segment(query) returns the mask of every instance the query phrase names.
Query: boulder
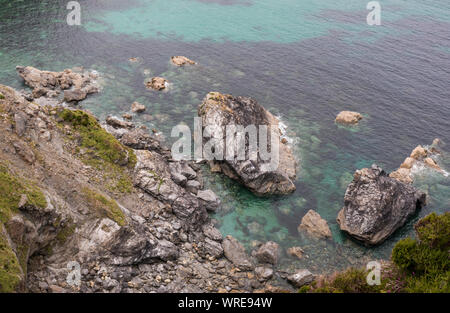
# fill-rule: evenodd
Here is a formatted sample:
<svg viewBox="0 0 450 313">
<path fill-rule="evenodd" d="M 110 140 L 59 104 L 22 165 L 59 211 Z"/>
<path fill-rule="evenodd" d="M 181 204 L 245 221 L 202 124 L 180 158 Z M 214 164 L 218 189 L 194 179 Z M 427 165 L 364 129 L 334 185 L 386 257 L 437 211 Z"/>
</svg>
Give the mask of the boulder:
<svg viewBox="0 0 450 313">
<path fill-rule="evenodd" d="M 131 106 L 131 108 L 132 112 L 137 113 L 141 113 L 145 111 L 146 109 L 146 107 L 138 102 L 133 102 Z"/>
<path fill-rule="evenodd" d="M 337 123 L 346 124 L 356 124 L 363 118 L 361 114 L 357 112 L 347 111 L 341 111 L 337 116 L 335 120 Z"/>
<path fill-rule="evenodd" d="M 259 262 L 262 263 L 267 263 L 275 265 L 278 261 L 278 258 L 280 253 L 280 249 L 278 244 L 272 241 L 269 241 L 261 246 L 257 251 L 255 255 Z"/>
<path fill-rule="evenodd" d="M 176 65 L 177 66 L 191 65 L 195 65 L 197 63 L 193 61 L 184 56 L 172 56 L 171 59 L 172 64 Z"/>
<path fill-rule="evenodd" d="M 381 168 L 374 164 L 371 168 L 365 168 L 355 172 L 353 181 L 349 184 L 344 197 L 344 208 L 338 213 L 337 221 L 343 231 L 347 233 L 354 238 L 368 245 L 375 245 L 381 243 L 399 228 L 419 209 L 425 204 L 426 195 L 412 186 L 404 183 L 387 175 Z"/>
<path fill-rule="evenodd" d="M 292 285 L 298 288 L 299 288 L 312 282 L 313 282 L 315 277 L 309 270 L 305 269 L 302 269 L 297 271 L 293 274 L 288 276 L 287 279 Z"/>
<path fill-rule="evenodd" d="M 426 164 L 427 166 L 439 171 L 441 171 L 441 168 L 439 166 L 432 158 L 428 157 L 424 159 L 425 166 Z"/>
<path fill-rule="evenodd" d="M 411 169 L 416 161 L 416 159 L 410 157 L 406 158 L 399 168 L 402 168 Z"/>
<path fill-rule="evenodd" d="M 228 235 L 223 241 L 222 244 L 224 252 L 225 257 L 230 261 L 237 267 L 242 270 L 252 270 L 254 267 L 249 258 L 243 246 L 232 236 Z"/>
<path fill-rule="evenodd" d="M 260 266 L 255 268 L 255 271 L 257 278 L 264 281 L 265 280 L 269 280 L 273 275 L 273 269 L 269 267 L 264 267 Z"/>
<path fill-rule="evenodd" d="M 106 123 L 111 126 L 115 128 L 134 128 L 134 124 L 130 122 L 124 121 L 112 116 L 108 116 L 106 119 Z"/>
<path fill-rule="evenodd" d="M 87 96 L 87 92 L 81 89 L 76 89 L 72 90 L 68 90 L 64 91 L 64 101 L 69 102 L 78 102 L 84 100 Z"/>
<path fill-rule="evenodd" d="M 207 210 L 215 212 L 218 208 L 220 204 L 220 202 L 218 198 L 214 192 L 210 190 L 199 190 L 197 193 L 197 197 L 206 204 L 205 205 L 205 206 Z"/>
<path fill-rule="evenodd" d="M 205 98 L 198 111 L 198 115 L 202 118 L 202 124 L 203 130 L 211 135 L 215 140 L 216 145 L 209 151 L 205 147 L 204 152 L 209 162 L 213 160 L 221 167 L 221 171 L 226 175 L 240 182 L 257 195 L 280 194 L 288 194 L 295 190 L 294 182 L 296 177 L 296 161 L 289 146 L 280 142 L 283 132 L 280 121 L 253 99 L 246 97 L 235 97 L 211 91 Z M 254 126 L 255 130 L 261 125 L 267 126 L 267 146 L 259 140 L 259 145 L 247 138 L 243 145 L 239 145 L 240 141 L 236 139 L 236 132 L 232 135 L 229 131 L 227 136 L 227 125 L 237 125 L 249 129 Z M 222 156 L 218 154 L 210 155 L 211 150 L 223 152 Z M 209 139 L 204 136 L 205 146 L 209 143 Z M 263 154 L 267 151 L 274 151 L 267 156 Z M 239 152 L 246 152 L 243 158 Z M 239 149 L 230 149 L 233 145 Z M 252 150 L 253 143 L 256 147 Z M 259 131 L 263 130 L 260 126 Z"/>
<path fill-rule="evenodd" d="M 309 210 L 306 215 L 302 218 L 301 223 L 298 228 L 298 231 L 301 232 L 303 231 L 314 237 L 319 238 L 331 238 L 332 236 L 330 229 L 327 223 L 318 213 L 313 210 Z"/>
<path fill-rule="evenodd" d="M 401 182 L 408 184 L 410 184 L 414 181 L 413 180 L 411 176 L 411 170 L 407 168 L 403 167 L 402 169 L 402 167 L 394 171 L 389 174 L 389 177 L 396 179 Z"/>
<path fill-rule="evenodd" d="M 162 90 L 166 89 L 168 85 L 168 81 L 166 79 L 159 77 L 155 77 L 148 81 L 146 83 L 147 88 L 159 91 Z"/>
</svg>

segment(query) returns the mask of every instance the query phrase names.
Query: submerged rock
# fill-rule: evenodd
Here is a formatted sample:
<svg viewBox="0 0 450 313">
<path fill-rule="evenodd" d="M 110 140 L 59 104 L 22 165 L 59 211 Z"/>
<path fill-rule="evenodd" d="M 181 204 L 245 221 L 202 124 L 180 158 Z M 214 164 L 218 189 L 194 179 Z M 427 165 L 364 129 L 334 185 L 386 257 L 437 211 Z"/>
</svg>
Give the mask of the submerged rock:
<svg viewBox="0 0 450 313">
<path fill-rule="evenodd" d="M 97 76 L 96 72 L 92 72 L 78 73 L 69 69 L 60 72 L 42 71 L 30 66 L 25 67 L 17 65 L 16 70 L 20 76 L 24 79 L 25 83 L 33 89 L 32 97 L 35 98 L 45 97 L 52 98 L 58 95 L 62 91 L 64 91 L 64 101 L 71 102 L 78 102 L 84 100 L 88 95 L 99 91 L 96 81 Z"/>
<path fill-rule="evenodd" d="M 363 118 L 361 114 L 357 112 L 347 111 L 341 111 L 337 116 L 335 120 L 337 123 L 346 124 L 356 124 Z"/>
<path fill-rule="evenodd" d="M 260 195 L 275 194 L 288 194 L 295 190 L 294 182 L 296 177 L 296 162 L 290 147 L 281 142 L 282 131 L 279 120 L 255 101 L 247 97 L 235 97 L 214 92 L 210 92 L 199 107 L 198 113 L 201 118 L 204 131 L 208 130 L 212 138 L 218 139 L 214 148 L 214 155 L 211 156 L 224 174 L 240 182 L 256 194 Z M 243 145 L 238 145 L 238 141 L 233 135 L 227 136 L 226 125 L 238 125 L 244 127 L 248 126 L 257 128 L 261 125 L 267 126 L 267 145 L 259 140 L 259 142 L 254 142 L 247 136 Z M 239 158 L 238 150 L 245 151 L 245 158 Z M 262 157 L 262 152 L 269 152 L 269 157 Z M 238 146 L 234 151 L 229 147 L 233 145 Z M 255 150 L 251 149 L 252 144 L 258 145 Z M 276 150 L 277 146 L 279 149 L 277 154 Z M 207 143 L 206 137 L 204 148 Z M 219 151 L 224 152 L 221 156 Z M 270 138 L 274 139 L 272 144 Z"/>
<path fill-rule="evenodd" d="M 298 231 L 300 232 L 304 231 L 310 235 L 317 238 L 331 238 L 332 236 L 330 229 L 327 223 L 318 213 L 313 210 L 309 210 L 306 215 L 302 219 L 300 226 L 299 224 Z"/>
<path fill-rule="evenodd" d="M 337 221 L 341 229 L 356 239 L 361 241 L 369 245 L 375 245 L 381 243 L 399 228 L 419 209 L 425 204 L 426 194 L 409 185 L 401 182 L 396 179 L 389 177 L 382 169 L 375 165 L 370 168 L 365 168 L 355 172 L 353 181 L 349 185 L 345 194 L 343 209 L 338 214 Z"/>
<path fill-rule="evenodd" d="M 298 257 L 296 258 L 301 259 L 303 258 L 304 250 L 302 248 L 298 247 L 291 247 L 287 249 L 287 254 L 291 256 Z"/>
<path fill-rule="evenodd" d="M 176 65 L 177 66 L 191 65 L 195 65 L 197 63 L 184 56 L 172 56 L 171 59 L 172 64 Z"/>
</svg>

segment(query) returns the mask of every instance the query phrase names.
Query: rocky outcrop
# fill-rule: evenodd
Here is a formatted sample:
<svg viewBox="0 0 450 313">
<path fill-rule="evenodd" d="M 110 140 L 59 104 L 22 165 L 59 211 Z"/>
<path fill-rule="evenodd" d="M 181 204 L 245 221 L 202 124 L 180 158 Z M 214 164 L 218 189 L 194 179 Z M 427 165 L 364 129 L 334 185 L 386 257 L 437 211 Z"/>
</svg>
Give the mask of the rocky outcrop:
<svg viewBox="0 0 450 313">
<path fill-rule="evenodd" d="M 331 238 L 332 236 L 330 229 L 327 223 L 318 213 L 313 210 L 309 210 L 306 215 L 302 218 L 301 223 L 298 227 L 298 232 L 305 232 L 312 236 L 316 238 Z"/>
<path fill-rule="evenodd" d="M 349 185 L 345 194 L 344 201 L 344 208 L 338 213 L 337 221 L 341 229 L 352 237 L 369 245 L 375 245 L 381 243 L 399 228 L 419 209 L 425 204 L 426 195 L 422 192 L 411 186 L 388 176 L 382 169 L 375 165 L 370 168 L 365 168 L 355 172 L 353 181 Z"/>
<path fill-rule="evenodd" d="M 363 118 L 361 114 L 357 112 L 347 111 L 341 111 L 337 116 L 335 120 L 336 122 L 337 123 L 349 125 L 353 125 L 356 124 Z"/>
<path fill-rule="evenodd" d="M 176 65 L 177 66 L 191 65 L 195 65 L 197 63 L 184 56 L 172 56 L 171 59 L 172 64 Z"/>
<path fill-rule="evenodd" d="M 87 71 L 79 73 L 69 69 L 60 72 L 42 71 L 30 66 L 25 67 L 21 66 L 17 66 L 16 69 L 18 73 L 24 80 L 27 85 L 33 89 L 31 97 L 36 99 L 41 97 L 54 98 L 58 98 L 59 95 L 63 94 L 62 100 L 68 102 L 78 102 L 83 100 L 90 94 L 99 92 L 99 88 L 96 81 L 98 74 L 94 71 L 91 72 Z"/>
<path fill-rule="evenodd" d="M 205 156 L 205 148 L 209 138 L 204 138 L 204 157 L 213 159 L 216 165 L 220 166 L 221 171 L 226 175 L 240 182 L 253 192 L 259 195 L 278 194 L 288 194 L 295 190 L 296 167 L 297 165 L 290 147 L 286 143 L 282 143 L 283 133 L 281 129 L 279 120 L 254 100 L 246 97 L 235 97 L 214 92 L 210 92 L 198 109 L 198 114 L 202 119 L 203 130 L 210 134 L 212 138 L 218 139 L 212 150 L 216 151 L 211 155 Z M 226 131 L 227 125 L 238 125 L 244 127 L 258 127 L 263 124 L 268 127 L 266 142 L 260 137 L 258 142 L 246 134 L 244 143 L 239 146 L 239 141 L 230 133 Z M 263 157 L 264 151 L 272 151 L 275 153 Z M 245 151 L 245 157 L 241 157 L 238 151 Z M 223 151 L 222 155 L 216 156 L 217 151 Z M 232 145 L 239 148 L 233 150 Z M 253 145 L 257 145 L 255 150 Z"/>
<path fill-rule="evenodd" d="M 169 83 L 168 82 L 167 80 L 161 77 L 153 77 L 145 83 L 147 88 L 159 91 L 163 90 L 167 88 Z"/>
<path fill-rule="evenodd" d="M 302 259 L 304 254 L 304 250 L 302 248 L 298 247 L 292 247 L 288 248 L 287 251 L 286 251 L 288 255 L 295 257 L 299 259 Z"/>
<path fill-rule="evenodd" d="M 389 176 L 398 180 L 405 183 L 409 184 L 413 183 L 414 178 L 413 172 L 420 168 L 428 168 L 445 174 L 445 173 L 438 164 L 435 160 L 437 156 L 440 152 L 438 148 L 441 143 L 440 139 L 435 139 L 430 147 L 424 147 L 420 145 L 413 149 L 409 157 L 407 157 L 397 170 L 390 173 Z"/>
</svg>

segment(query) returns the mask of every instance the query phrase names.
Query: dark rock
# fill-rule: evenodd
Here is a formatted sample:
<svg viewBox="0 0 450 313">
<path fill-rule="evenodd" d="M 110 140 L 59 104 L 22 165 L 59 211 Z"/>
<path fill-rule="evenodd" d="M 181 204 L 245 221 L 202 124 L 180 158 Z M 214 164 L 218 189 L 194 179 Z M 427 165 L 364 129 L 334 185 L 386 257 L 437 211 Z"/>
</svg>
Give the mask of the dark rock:
<svg viewBox="0 0 450 313">
<path fill-rule="evenodd" d="M 252 270 L 254 267 L 249 258 L 243 246 L 233 237 L 228 235 L 223 241 L 222 244 L 225 256 L 229 260 L 237 267 L 242 270 Z"/>
<path fill-rule="evenodd" d="M 280 252 L 280 249 L 278 244 L 272 241 L 269 241 L 261 246 L 257 251 L 255 255 L 259 262 L 263 263 L 267 263 L 275 265 L 277 263 Z"/>
</svg>

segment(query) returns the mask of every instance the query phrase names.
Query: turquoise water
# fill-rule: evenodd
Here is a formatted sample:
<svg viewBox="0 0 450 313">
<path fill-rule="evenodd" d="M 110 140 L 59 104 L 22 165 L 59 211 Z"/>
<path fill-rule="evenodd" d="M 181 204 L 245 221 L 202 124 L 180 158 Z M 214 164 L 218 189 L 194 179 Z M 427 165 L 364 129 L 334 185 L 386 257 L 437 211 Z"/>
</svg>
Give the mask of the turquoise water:
<svg viewBox="0 0 450 313">
<path fill-rule="evenodd" d="M 413 234 L 412 225 L 418 218 L 433 211 L 442 212 L 450 210 L 450 178 L 424 171 L 415 184 L 430 194 L 428 206 L 390 239 L 376 248 L 366 248 L 350 240 L 339 231 L 335 218 L 343 203 L 344 192 L 355 170 L 376 162 L 388 171 L 395 170 L 416 145 L 429 143 L 437 137 L 450 144 L 450 3 L 446 0 L 424 1 L 382 0 L 382 26 L 370 28 L 366 23 L 366 1 L 345 0 L 214 0 L 129 1 L 107 0 L 81 1 L 82 25 L 69 27 L 65 22 L 67 1 L 0 1 L 0 83 L 19 88 L 25 88 L 15 72 L 15 65 L 31 65 L 42 69 L 57 70 L 77 66 L 98 70 L 102 77 L 103 92 L 87 99 L 82 105 L 102 118 L 109 114 L 121 114 L 128 111 L 132 102 L 138 101 L 146 105 L 147 113 L 134 117 L 134 121 L 162 131 L 169 146 L 175 139 L 170 137 L 171 128 L 178 123 L 192 124 L 202 99 L 210 90 L 253 97 L 287 124 L 289 136 L 294 140 L 293 148 L 300 163 L 296 192 L 289 196 L 264 198 L 257 197 L 227 178 L 204 171 L 208 186 L 220 195 L 223 205 L 222 211 L 215 215 L 223 235 L 232 234 L 250 249 L 254 241 L 274 240 L 284 247 L 301 246 L 308 256 L 299 262 L 284 255 L 281 267 L 305 266 L 314 271 L 330 271 L 352 265 L 361 265 L 374 258 L 388 257 L 394 243 L 399 239 Z M 318 242 L 299 235 L 296 229 L 302 217 L 311 208 L 328 221 L 333 234 L 332 240 Z M 357 110 L 365 116 L 359 126 L 351 128 L 339 127 L 334 124 L 335 115 L 342 110 Z M 171 83 L 170 92 L 158 93 L 145 90 L 144 79 L 157 75 L 167 78 Z M 168 63 L 171 55 L 185 55 L 200 63 L 196 67 L 176 68 Z M 444 157 L 438 162 L 450 172 L 450 161 Z M 129 57 L 139 57 L 139 63 L 129 63 Z"/>
</svg>

